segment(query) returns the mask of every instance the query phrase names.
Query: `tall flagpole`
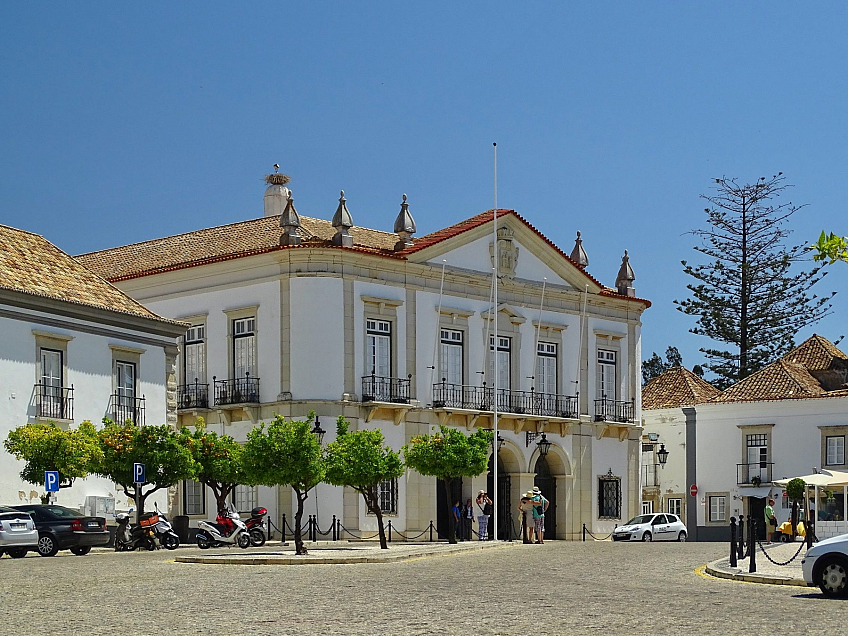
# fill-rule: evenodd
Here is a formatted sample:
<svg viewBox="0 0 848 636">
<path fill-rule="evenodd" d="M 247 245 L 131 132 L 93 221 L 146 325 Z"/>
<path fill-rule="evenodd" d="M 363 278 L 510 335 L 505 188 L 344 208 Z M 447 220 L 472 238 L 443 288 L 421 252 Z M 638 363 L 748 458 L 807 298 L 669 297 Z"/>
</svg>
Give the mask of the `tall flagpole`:
<svg viewBox="0 0 848 636">
<path fill-rule="evenodd" d="M 498 283 L 499 263 L 497 225 L 497 145 L 494 141 L 493 146 L 494 169 L 493 188 L 494 210 L 493 208 L 494 274 L 493 309 L 492 313 L 494 340 L 493 354 L 494 358 L 494 371 L 493 386 L 494 390 L 493 409 L 493 429 L 494 433 L 493 444 L 493 491 L 492 495 L 493 507 L 493 539 L 498 540 L 498 488 L 499 484 L 498 477 L 498 404 L 499 380 L 498 331 L 497 313 L 498 309 Z"/>
</svg>

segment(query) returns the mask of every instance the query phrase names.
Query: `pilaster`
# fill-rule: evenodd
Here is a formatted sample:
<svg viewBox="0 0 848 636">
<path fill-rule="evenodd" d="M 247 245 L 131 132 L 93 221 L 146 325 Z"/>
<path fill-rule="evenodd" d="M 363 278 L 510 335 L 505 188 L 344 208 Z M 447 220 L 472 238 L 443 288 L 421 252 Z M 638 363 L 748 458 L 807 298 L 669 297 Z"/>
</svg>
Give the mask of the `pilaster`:
<svg viewBox="0 0 848 636">
<path fill-rule="evenodd" d="M 177 384 L 178 386 L 176 359 L 178 354 L 178 348 L 169 346 L 165 348 L 165 383 L 166 405 L 166 422 L 171 428 L 176 428 L 178 420 L 177 409 Z"/>
<path fill-rule="evenodd" d="M 344 394 L 353 395 L 357 393 L 355 373 L 355 331 L 354 312 L 356 306 L 354 296 L 354 280 L 347 278 L 343 278 L 343 323 L 344 387 Z"/>
</svg>

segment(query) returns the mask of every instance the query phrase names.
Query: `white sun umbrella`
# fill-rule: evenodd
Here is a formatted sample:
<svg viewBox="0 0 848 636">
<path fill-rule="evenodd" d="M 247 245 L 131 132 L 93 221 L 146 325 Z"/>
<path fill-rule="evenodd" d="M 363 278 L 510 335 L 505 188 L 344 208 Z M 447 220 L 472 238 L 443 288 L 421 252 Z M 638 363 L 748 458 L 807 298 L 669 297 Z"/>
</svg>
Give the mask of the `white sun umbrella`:
<svg viewBox="0 0 848 636">
<path fill-rule="evenodd" d="M 830 486 L 842 481 L 842 478 L 822 473 L 818 473 L 816 474 L 806 475 L 798 477 L 804 481 L 807 486 L 816 486 L 821 487 Z M 785 478 L 787 479 L 773 480 L 773 484 L 778 487 L 785 488 L 790 481 L 795 478 Z M 848 473 L 842 473 L 845 477 L 845 481 L 848 482 Z"/>
<path fill-rule="evenodd" d="M 829 470 L 828 468 L 827 472 L 831 474 L 831 480 L 825 485 L 830 486 L 848 486 L 848 473 L 839 471 Z"/>
</svg>

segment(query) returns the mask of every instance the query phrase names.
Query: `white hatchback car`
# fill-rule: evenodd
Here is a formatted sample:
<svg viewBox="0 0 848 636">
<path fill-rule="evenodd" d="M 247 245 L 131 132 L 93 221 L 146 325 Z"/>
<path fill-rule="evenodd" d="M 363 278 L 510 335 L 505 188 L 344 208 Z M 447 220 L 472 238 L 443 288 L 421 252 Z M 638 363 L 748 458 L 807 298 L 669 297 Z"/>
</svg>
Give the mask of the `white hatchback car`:
<svg viewBox="0 0 848 636">
<path fill-rule="evenodd" d="M 832 597 L 848 595 L 848 533 L 823 540 L 813 545 L 806 553 L 801 562 L 804 580 L 811 586 L 818 586 L 824 595 Z"/>
<path fill-rule="evenodd" d="M 687 529 L 678 516 L 670 513 L 654 513 L 640 515 L 630 520 L 624 525 L 616 527 L 612 535 L 613 541 L 685 541 L 687 536 Z"/>
<path fill-rule="evenodd" d="M 8 507 L 0 506 L 0 557 L 4 552 L 15 558 L 24 557 L 29 550 L 35 550 L 39 539 L 38 532 L 29 514 Z"/>
</svg>

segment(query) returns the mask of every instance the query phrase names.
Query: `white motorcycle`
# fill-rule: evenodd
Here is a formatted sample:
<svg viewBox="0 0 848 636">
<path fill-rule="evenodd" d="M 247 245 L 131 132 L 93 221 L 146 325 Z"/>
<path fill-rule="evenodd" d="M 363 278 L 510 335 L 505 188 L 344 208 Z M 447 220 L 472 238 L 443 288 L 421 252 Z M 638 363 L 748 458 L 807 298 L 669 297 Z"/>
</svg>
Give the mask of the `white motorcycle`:
<svg viewBox="0 0 848 636">
<path fill-rule="evenodd" d="M 241 521 L 238 513 L 234 511 L 222 511 L 214 523 L 206 521 L 198 521 L 199 530 L 196 536 L 197 546 L 201 549 L 237 545 L 241 548 L 245 549 L 251 545 L 250 533 L 245 523 Z"/>
</svg>

